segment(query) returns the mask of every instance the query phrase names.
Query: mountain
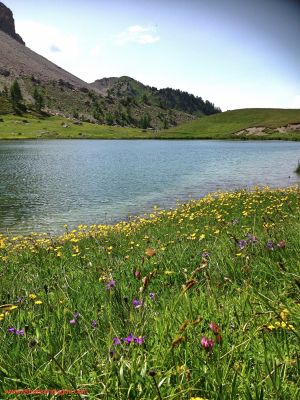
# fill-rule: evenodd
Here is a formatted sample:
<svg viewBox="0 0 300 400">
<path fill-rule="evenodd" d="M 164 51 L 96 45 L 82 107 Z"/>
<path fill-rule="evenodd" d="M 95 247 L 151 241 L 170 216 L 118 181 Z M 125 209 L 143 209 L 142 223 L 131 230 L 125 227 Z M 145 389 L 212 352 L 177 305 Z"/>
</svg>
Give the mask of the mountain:
<svg viewBox="0 0 300 400">
<path fill-rule="evenodd" d="M 12 11 L 1 2 L 0 3 L 0 30 L 4 32 L 23 45 L 25 45 L 25 43 L 21 37 L 20 35 L 15 32 L 15 25 L 13 16 Z"/>
<path fill-rule="evenodd" d="M 158 89 L 154 87 L 147 86 L 138 81 L 126 76 L 118 78 L 103 78 L 92 83 L 91 86 L 99 90 L 104 95 L 124 100 L 130 96 L 140 102 L 150 105 L 157 106 L 163 109 L 172 109 L 199 116 L 204 115 L 209 115 L 222 111 L 209 101 L 205 101 L 201 98 L 180 90 L 175 90 L 171 88 Z"/>
<path fill-rule="evenodd" d="M 23 99 L 22 110 L 38 111 L 42 108 L 45 113 L 65 116 L 102 124 L 158 129 L 171 127 L 194 119 L 202 115 L 207 115 L 221 111 L 212 104 L 185 92 L 168 88 L 159 90 L 145 85 L 129 77 L 116 78 L 116 77 L 100 79 L 90 84 L 80 79 L 28 48 L 20 36 L 15 31 L 13 15 L 10 9 L 0 2 L 0 113 L 12 112 L 11 98 L 10 89 L 17 80 Z M 39 100 L 39 110 L 37 106 L 37 96 Z"/>
</svg>

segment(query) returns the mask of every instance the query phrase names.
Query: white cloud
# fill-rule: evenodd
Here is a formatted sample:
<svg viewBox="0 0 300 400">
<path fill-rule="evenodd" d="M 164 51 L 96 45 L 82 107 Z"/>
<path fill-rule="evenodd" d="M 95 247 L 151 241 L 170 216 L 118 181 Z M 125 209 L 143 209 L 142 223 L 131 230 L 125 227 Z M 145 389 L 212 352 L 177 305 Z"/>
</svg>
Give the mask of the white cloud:
<svg viewBox="0 0 300 400">
<path fill-rule="evenodd" d="M 119 45 L 124 45 L 128 43 L 149 44 L 154 43 L 160 41 L 160 37 L 156 34 L 156 28 L 152 26 L 148 27 L 143 27 L 139 25 L 134 25 L 129 27 L 123 32 L 122 32 L 116 36 L 116 43 Z"/>
<path fill-rule="evenodd" d="M 50 50 L 52 52 L 60 52 L 61 50 L 58 46 L 54 45 L 51 45 Z"/>
</svg>

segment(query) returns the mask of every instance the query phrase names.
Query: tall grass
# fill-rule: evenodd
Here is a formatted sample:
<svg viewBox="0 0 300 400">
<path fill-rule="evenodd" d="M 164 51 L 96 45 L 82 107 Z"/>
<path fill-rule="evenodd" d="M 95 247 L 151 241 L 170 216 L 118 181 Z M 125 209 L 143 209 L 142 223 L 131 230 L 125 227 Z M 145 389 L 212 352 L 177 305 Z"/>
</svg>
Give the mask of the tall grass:
<svg viewBox="0 0 300 400">
<path fill-rule="evenodd" d="M 111 226 L 81 226 L 56 238 L 35 235 L 30 237 L 0 238 L 1 285 L 0 290 L 2 309 L 0 313 L 0 387 L 2 391 L 14 389 L 87 389 L 88 395 L 77 395 L 78 398 L 103 399 L 192 399 L 298 399 L 300 394 L 299 385 L 300 360 L 299 355 L 299 253 L 300 247 L 299 188 L 267 189 L 214 194 L 167 211 L 156 209 L 149 216 Z"/>
</svg>

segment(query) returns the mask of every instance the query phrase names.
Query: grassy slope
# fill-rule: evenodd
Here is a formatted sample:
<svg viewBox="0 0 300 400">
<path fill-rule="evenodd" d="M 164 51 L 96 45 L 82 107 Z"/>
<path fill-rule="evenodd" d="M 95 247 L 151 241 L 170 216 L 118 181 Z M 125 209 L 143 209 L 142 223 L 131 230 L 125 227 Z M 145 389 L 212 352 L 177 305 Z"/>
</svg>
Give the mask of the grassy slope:
<svg viewBox="0 0 300 400">
<path fill-rule="evenodd" d="M 168 130 L 156 132 L 150 131 L 144 132 L 140 129 L 136 128 L 128 128 L 112 127 L 105 125 L 96 125 L 88 123 L 84 123 L 80 126 L 74 125 L 72 121 L 58 117 L 49 117 L 42 119 L 28 115 L 21 117 L 10 115 L 3 115 L 4 122 L 0 122 L 0 139 L 56 138 L 88 138 L 111 139 L 157 138 L 178 139 L 240 139 L 244 136 L 235 136 L 234 133 L 246 128 L 256 126 L 264 126 L 268 128 L 268 134 L 264 136 L 252 136 L 246 138 L 257 139 L 283 139 L 300 140 L 300 132 L 283 133 L 274 133 L 275 128 L 286 125 L 290 123 L 300 123 L 300 110 L 284 109 L 242 109 L 238 110 L 230 111 L 201 118 L 192 122 Z M 69 124 L 67 129 L 62 126 L 64 123 Z M 29 123 L 21 122 L 26 119 Z"/>
<path fill-rule="evenodd" d="M 265 137 L 255 137 L 259 139 L 276 138 L 289 138 L 298 139 L 300 133 L 286 134 L 273 133 L 275 128 L 286 125 L 290 123 L 300 123 L 300 109 L 267 109 L 259 108 L 257 109 L 240 109 L 221 113 L 201 118 L 197 120 L 172 128 L 167 132 L 167 136 L 173 136 L 200 138 L 213 138 L 217 139 L 232 138 L 239 138 L 232 135 L 241 130 L 251 127 L 264 126 L 269 128 L 269 135 Z"/>
<path fill-rule="evenodd" d="M 188 400 L 195 396 L 211 400 L 226 400 L 299 399 L 299 337 L 299 254 L 300 248 L 299 189 L 243 191 L 208 197 L 171 211 L 153 213 L 149 219 L 110 226 L 81 227 L 58 238 L 0 238 L 0 302 L 18 305 L 0 309 L 0 391 L 25 388 L 87 389 L 90 399 L 145 400 L 155 399 Z M 130 334 L 144 337 L 144 344 L 127 344 L 122 340 Z M 205 350 L 201 344 L 203 337 L 215 340 L 213 348 Z M 24 335 L 8 332 L 9 327 L 24 331 Z M 106 286 L 113 278 L 116 284 L 107 291 Z M 145 302 L 135 309 L 133 299 Z M 215 334 L 209 325 L 212 321 L 220 327 L 212 326 Z M 75 310 L 81 315 L 74 321 Z"/>
</svg>

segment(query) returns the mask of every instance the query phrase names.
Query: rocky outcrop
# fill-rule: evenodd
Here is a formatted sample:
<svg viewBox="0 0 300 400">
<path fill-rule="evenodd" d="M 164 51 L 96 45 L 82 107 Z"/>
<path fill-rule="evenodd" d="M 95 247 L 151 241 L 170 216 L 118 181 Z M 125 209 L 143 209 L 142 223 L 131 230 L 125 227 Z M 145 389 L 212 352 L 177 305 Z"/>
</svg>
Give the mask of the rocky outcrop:
<svg viewBox="0 0 300 400">
<path fill-rule="evenodd" d="M 12 11 L 1 2 L 0 3 L 0 30 L 1 30 L 23 45 L 25 45 L 25 43 L 21 37 L 20 35 L 15 32 L 15 25 Z"/>
</svg>

